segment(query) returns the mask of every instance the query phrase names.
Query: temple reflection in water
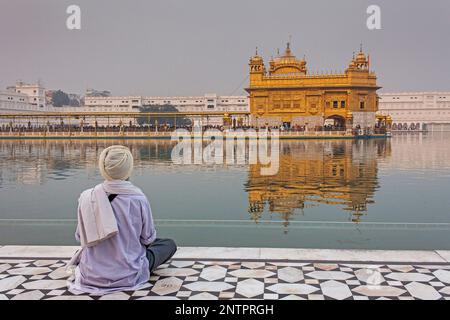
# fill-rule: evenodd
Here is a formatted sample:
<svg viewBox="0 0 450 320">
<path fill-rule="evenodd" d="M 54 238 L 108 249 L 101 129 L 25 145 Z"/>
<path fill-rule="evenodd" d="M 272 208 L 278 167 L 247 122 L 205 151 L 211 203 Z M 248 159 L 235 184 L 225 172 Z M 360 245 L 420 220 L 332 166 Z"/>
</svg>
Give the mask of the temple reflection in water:
<svg viewBox="0 0 450 320">
<path fill-rule="evenodd" d="M 260 164 L 250 165 L 248 179 L 245 187 L 248 194 L 249 206 L 249 213 L 256 222 L 262 218 L 265 212 L 270 215 L 278 215 L 283 220 L 286 227 L 295 212 L 302 213 L 305 208 L 320 204 L 337 205 L 350 214 L 349 219 L 354 222 L 359 222 L 367 210 L 367 205 L 373 202 L 374 194 L 378 187 L 377 166 L 378 158 L 389 156 L 391 152 L 389 140 L 378 140 L 348 141 L 307 141 L 283 142 L 280 146 L 280 167 L 278 173 L 273 176 L 260 176 Z"/>
<path fill-rule="evenodd" d="M 338 212 L 348 212 L 350 221 L 359 222 L 367 210 L 367 205 L 373 203 L 374 194 L 378 187 L 378 161 L 391 153 L 390 140 L 300 140 L 293 141 L 282 140 L 280 144 L 280 160 L 278 173 L 272 176 L 262 176 L 259 164 L 245 164 L 234 167 L 225 165 L 218 168 L 225 171 L 221 174 L 230 174 L 231 170 L 236 169 L 243 172 L 247 178 L 243 177 L 244 185 L 236 180 L 240 187 L 247 193 L 249 218 L 257 222 L 262 219 L 272 218 L 283 221 L 285 226 L 289 225 L 289 221 L 309 207 L 321 205 L 335 205 Z M 182 174 L 192 171 L 207 171 L 204 165 L 174 165 L 171 161 L 171 152 L 175 142 L 159 140 L 82 140 L 78 141 L 56 140 L 33 140 L 29 141 L 19 140 L 15 141 L 11 140 L 0 143 L 0 156 L 4 160 L 0 167 L 0 188 L 4 188 L 8 185 L 44 185 L 53 180 L 71 179 L 72 175 L 79 175 L 80 170 L 90 178 L 97 174 L 97 159 L 102 149 L 109 145 L 118 143 L 127 145 L 131 150 L 135 159 L 135 175 L 144 175 L 149 172 L 171 173 L 178 172 Z M 186 209 L 189 210 L 189 199 L 186 199 Z M 241 218 L 246 215 L 240 210 Z"/>
</svg>

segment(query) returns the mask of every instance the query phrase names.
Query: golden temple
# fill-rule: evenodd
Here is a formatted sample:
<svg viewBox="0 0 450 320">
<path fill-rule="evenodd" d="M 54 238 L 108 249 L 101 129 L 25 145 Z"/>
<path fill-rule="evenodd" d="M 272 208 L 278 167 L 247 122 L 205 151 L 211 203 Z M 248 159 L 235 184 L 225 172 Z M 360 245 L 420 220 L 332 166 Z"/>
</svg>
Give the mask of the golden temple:
<svg viewBox="0 0 450 320">
<path fill-rule="evenodd" d="M 370 71 L 370 58 L 362 51 L 362 45 L 358 54 L 354 56 L 344 73 L 308 73 L 306 58 L 300 60 L 292 53 L 289 42 L 283 54 L 271 59 L 269 63 L 269 70 L 267 71 L 262 57 L 256 52 L 249 62 L 250 72 L 249 77 L 250 81 L 249 86 L 246 90 L 249 94 L 250 106 L 250 112 L 252 116 L 252 124 L 256 126 L 277 126 L 283 124 L 288 127 L 304 126 L 306 130 L 317 130 L 329 125 L 340 130 L 357 128 L 362 129 L 372 129 L 376 122 L 376 113 L 378 109 L 377 80 L 375 73 Z"/>
</svg>

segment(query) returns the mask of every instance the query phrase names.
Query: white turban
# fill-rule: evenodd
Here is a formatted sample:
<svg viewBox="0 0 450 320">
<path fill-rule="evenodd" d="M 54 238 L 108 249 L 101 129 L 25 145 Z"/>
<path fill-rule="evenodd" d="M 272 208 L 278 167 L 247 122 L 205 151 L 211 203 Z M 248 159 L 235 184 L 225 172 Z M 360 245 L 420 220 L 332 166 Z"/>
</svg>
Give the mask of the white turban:
<svg viewBox="0 0 450 320">
<path fill-rule="evenodd" d="M 99 159 L 99 167 L 101 175 L 108 181 L 115 180 L 125 180 L 129 178 L 132 172 L 133 168 L 133 157 L 130 151 L 127 147 L 119 145 L 114 145 L 104 149 L 101 153 Z"/>
</svg>

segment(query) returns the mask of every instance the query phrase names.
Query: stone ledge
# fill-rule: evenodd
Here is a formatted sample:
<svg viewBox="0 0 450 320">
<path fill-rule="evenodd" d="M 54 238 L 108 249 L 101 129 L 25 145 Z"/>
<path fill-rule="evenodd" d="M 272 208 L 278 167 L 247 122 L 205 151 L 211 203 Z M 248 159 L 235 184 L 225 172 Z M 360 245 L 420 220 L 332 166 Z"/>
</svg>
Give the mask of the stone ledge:
<svg viewBox="0 0 450 320">
<path fill-rule="evenodd" d="M 406 262 L 427 263 L 431 262 L 436 263 L 442 263 L 450 261 L 445 259 L 440 255 L 434 251 L 408 250 L 340 250 L 318 249 L 281 249 L 263 248 L 261 250 L 261 254 L 260 258 L 268 260 L 275 259 L 300 260 L 317 261 L 344 261 L 367 262 Z"/>
<path fill-rule="evenodd" d="M 78 248 L 79 247 L 73 246 L 4 246 L 0 248 L 0 257 L 5 258 L 11 257 L 12 258 L 31 258 L 35 257 L 38 258 L 42 257 L 51 258 L 66 258 L 71 257 Z"/>
<path fill-rule="evenodd" d="M 297 249 L 275 248 L 238 248 L 216 247 L 180 247 L 174 257 L 174 259 L 223 259 L 246 260 L 281 260 L 304 261 L 322 261 L 387 262 L 437 263 L 445 263 L 450 262 L 450 251 L 442 250 L 435 251 L 413 250 L 342 250 L 320 249 Z M 0 246 L 0 258 L 66 258 L 71 257 L 78 247 L 74 246 Z"/>
</svg>

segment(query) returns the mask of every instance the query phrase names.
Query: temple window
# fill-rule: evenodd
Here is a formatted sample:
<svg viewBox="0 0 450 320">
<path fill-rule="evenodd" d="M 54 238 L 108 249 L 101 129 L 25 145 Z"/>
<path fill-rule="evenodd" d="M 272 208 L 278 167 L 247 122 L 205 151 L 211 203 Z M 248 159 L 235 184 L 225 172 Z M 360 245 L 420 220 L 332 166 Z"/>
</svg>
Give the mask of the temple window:
<svg viewBox="0 0 450 320">
<path fill-rule="evenodd" d="M 346 102 L 345 101 L 341 101 L 341 108 L 345 108 L 346 106 Z"/>
<path fill-rule="evenodd" d="M 338 108 L 338 101 L 333 101 L 333 108 Z"/>
<path fill-rule="evenodd" d="M 362 101 L 360 103 L 360 109 L 364 109 L 365 107 L 365 103 L 366 102 Z"/>
</svg>

